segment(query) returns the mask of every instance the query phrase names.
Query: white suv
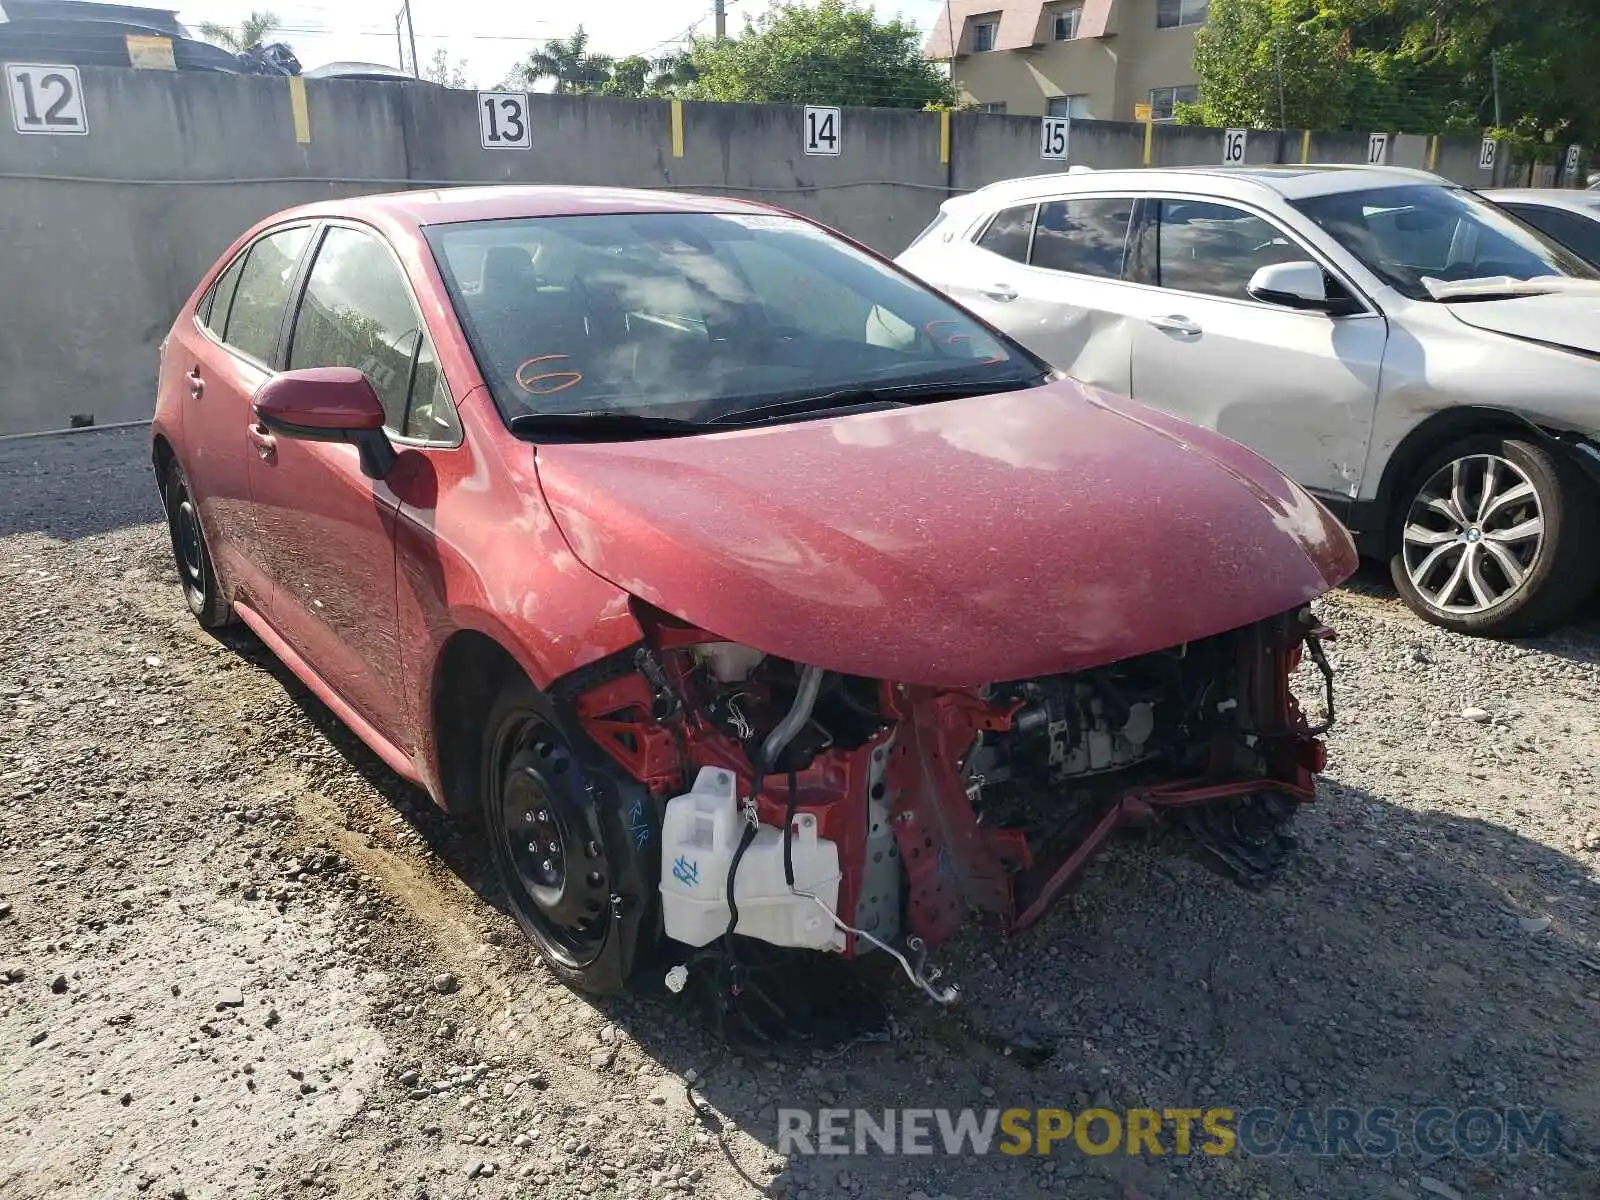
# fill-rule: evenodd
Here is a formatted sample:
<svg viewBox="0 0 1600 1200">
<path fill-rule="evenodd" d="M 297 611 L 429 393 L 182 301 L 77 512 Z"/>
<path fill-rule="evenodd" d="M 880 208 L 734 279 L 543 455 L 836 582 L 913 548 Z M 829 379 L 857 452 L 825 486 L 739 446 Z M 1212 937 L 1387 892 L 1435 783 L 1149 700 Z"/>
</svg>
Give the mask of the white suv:
<svg viewBox="0 0 1600 1200">
<path fill-rule="evenodd" d="M 1084 172 L 1010 180 L 949 201 L 897 261 L 1073 376 L 1217 430 L 1256 450 L 1312 491 L 1347 522 L 1367 555 L 1387 559 L 1402 597 L 1424 618 L 1460 632 L 1502 635 L 1533 634 L 1566 620 L 1600 583 L 1600 286 L 1595 269 L 1476 195 L 1428 173 L 1386 168 L 1282 167 Z"/>
</svg>

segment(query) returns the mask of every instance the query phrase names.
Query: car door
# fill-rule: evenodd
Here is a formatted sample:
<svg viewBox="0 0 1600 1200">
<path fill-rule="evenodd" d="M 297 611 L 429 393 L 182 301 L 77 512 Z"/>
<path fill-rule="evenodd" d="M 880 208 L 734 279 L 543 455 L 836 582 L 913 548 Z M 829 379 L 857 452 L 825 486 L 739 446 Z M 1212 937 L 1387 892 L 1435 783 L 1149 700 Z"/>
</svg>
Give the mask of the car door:
<svg viewBox="0 0 1600 1200">
<path fill-rule="evenodd" d="M 1167 195 L 1146 203 L 1137 235 L 1139 318 L 1133 328 L 1132 395 L 1138 400 L 1213 429 L 1254 449 L 1305 487 L 1328 498 L 1350 499 L 1357 495 L 1371 435 L 1387 333 L 1387 321 L 1278 222 L 1244 204 Z M 1302 310 L 1256 301 L 1245 291 L 1253 274 L 1264 265 L 1309 260 L 1323 266 L 1329 291 L 1350 303 L 1350 316 Z"/>
<path fill-rule="evenodd" d="M 417 456 L 402 453 L 388 480 L 373 480 L 363 474 L 355 446 L 274 436 L 258 424 L 248 433 L 257 450 L 252 466 L 252 489 L 264 564 L 273 584 L 269 619 L 286 642 L 385 738 L 408 753 L 414 752 L 416 732 L 407 721 L 396 615 L 395 523 L 399 501 L 395 490 L 418 467 Z M 293 318 L 282 361 L 287 370 L 332 366 L 352 366 L 366 373 L 387 413 L 386 433 L 401 446 L 412 444 L 438 376 L 432 343 L 397 258 L 375 231 L 332 221 L 321 230 Z"/>
<path fill-rule="evenodd" d="M 269 231 L 241 250 L 222 272 L 197 309 L 195 326 L 181 329 L 172 350 L 176 371 L 166 379 L 168 386 L 179 386 L 184 433 L 185 469 L 205 527 L 214 565 L 229 597 L 257 607 L 266 605 L 270 588 L 260 562 L 250 501 L 250 463 L 253 453 L 245 431 L 251 420 L 251 397 L 270 374 L 293 280 L 311 236 L 311 226 L 304 223 Z"/>
<path fill-rule="evenodd" d="M 1130 312 L 1140 301 L 1122 281 L 1130 228 L 1137 205 L 1135 197 L 1090 195 L 1038 200 L 999 211 L 972 241 L 959 248 L 966 265 L 948 273 L 953 281 L 946 289 L 953 297 L 1077 380 L 1125 393 L 1129 390 L 1131 355 Z"/>
</svg>

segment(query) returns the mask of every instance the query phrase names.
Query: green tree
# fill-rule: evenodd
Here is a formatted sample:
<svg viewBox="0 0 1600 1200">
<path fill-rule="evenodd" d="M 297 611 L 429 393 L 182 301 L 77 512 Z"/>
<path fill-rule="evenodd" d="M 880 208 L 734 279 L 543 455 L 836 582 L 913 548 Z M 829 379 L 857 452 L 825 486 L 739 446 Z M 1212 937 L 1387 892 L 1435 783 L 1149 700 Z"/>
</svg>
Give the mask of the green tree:
<svg viewBox="0 0 1600 1200">
<path fill-rule="evenodd" d="M 465 72 L 466 60 L 458 60 L 453 66 L 448 60 L 447 51 L 443 48 L 438 48 L 430 60 L 423 66 L 421 74 L 423 78 L 443 86 L 456 89 L 469 89 L 471 85 Z"/>
<path fill-rule="evenodd" d="M 671 54 L 656 58 L 634 55 L 619 59 L 610 64 L 609 77 L 598 89 L 604 94 L 635 98 L 659 97 L 673 95 L 695 77 L 694 68 L 686 54 Z"/>
<path fill-rule="evenodd" d="M 871 9 L 845 0 L 822 0 L 816 6 L 776 1 L 737 36 L 720 42 L 696 40 L 689 55 L 696 76 L 681 89 L 684 96 L 699 100 L 920 108 L 929 103 L 951 103 L 954 91 L 941 69 L 921 56 L 919 30 L 901 20 L 878 22 Z"/>
<path fill-rule="evenodd" d="M 210 22 L 202 23 L 199 28 L 201 34 L 206 40 L 240 54 L 265 41 L 280 28 L 279 18 L 270 11 L 253 11 L 236 27 Z"/>
<path fill-rule="evenodd" d="M 545 79 L 554 79 L 556 92 L 562 94 L 579 94 L 599 91 L 611 77 L 613 61 L 609 56 L 592 52 L 589 48 L 589 36 L 580 24 L 570 37 L 549 40 L 541 49 L 533 51 L 513 72 L 512 78 L 529 87 Z"/>
<path fill-rule="evenodd" d="M 1314 4 L 1300 0 L 1211 0 L 1208 23 L 1197 32 L 1194 64 L 1199 83 L 1199 103 L 1181 106 L 1180 121 L 1224 127 L 1287 128 L 1336 128 L 1343 125 L 1350 85 L 1350 65 L 1343 30 Z"/>
</svg>

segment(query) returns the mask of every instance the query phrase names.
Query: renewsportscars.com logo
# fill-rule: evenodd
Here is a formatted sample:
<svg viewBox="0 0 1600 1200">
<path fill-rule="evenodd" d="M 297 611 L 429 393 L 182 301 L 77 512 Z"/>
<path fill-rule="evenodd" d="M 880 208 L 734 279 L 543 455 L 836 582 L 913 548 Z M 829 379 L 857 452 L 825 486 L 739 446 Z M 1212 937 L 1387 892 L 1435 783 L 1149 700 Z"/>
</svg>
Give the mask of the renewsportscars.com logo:
<svg viewBox="0 0 1600 1200">
<path fill-rule="evenodd" d="M 1407 1154 L 1452 1155 L 1479 1159 L 1555 1151 L 1559 1137 L 1559 1117 L 1555 1112 L 1481 1107 L 1454 1109 L 1438 1106 L 1411 1113 L 1389 1108 L 1248 1108 L 1087 1109 L 1077 1113 L 1062 1109 L 778 1109 L 778 1154 L 841 1156 L 873 1153 L 907 1155 L 961 1154 L 1051 1155 L 1059 1152 L 1104 1155 L 1284 1157 L 1288 1156 L 1381 1158 Z"/>
</svg>

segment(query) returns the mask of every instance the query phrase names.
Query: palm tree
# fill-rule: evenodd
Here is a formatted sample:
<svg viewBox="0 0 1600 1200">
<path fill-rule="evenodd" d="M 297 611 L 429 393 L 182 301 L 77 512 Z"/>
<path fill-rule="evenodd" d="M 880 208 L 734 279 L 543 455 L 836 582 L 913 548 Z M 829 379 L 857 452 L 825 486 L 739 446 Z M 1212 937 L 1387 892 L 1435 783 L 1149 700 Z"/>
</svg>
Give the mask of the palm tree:
<svg viewBox="0 0 1600 1200">
<path fill-rule="evenodd" d="M 657 58 L 635 55 L 617 60 L 610 64 L 609 77 L 600 89 L 603 93 L 633 98 L 669 96 L 678 85 L 691 81 L 696 75 L 686 55 L 671 54 Z"/>
<path fill-rule="evenodd" d="M 531 53 L 515 72 L 529 86 L 545 78 L 554 78 L 556 92 L 565 94 L 591 92 L 599 89 L 611 76 L 612 60 L 609 56 L 588 52 L 589 37 L 581 25 L 566 39 L 553 39 L 545 43 L 544 47 Z"/>
<path fill-rule="evenodd" d="M 236 28 L 211 22 L 202 23 L 199 28 L 202 36 L 211 42 L 238 53 L 242 53 L 263 42 L 279 28 L 279 21 L 276 15 L 269 11 L 252 11 Z"/>
</svg>

